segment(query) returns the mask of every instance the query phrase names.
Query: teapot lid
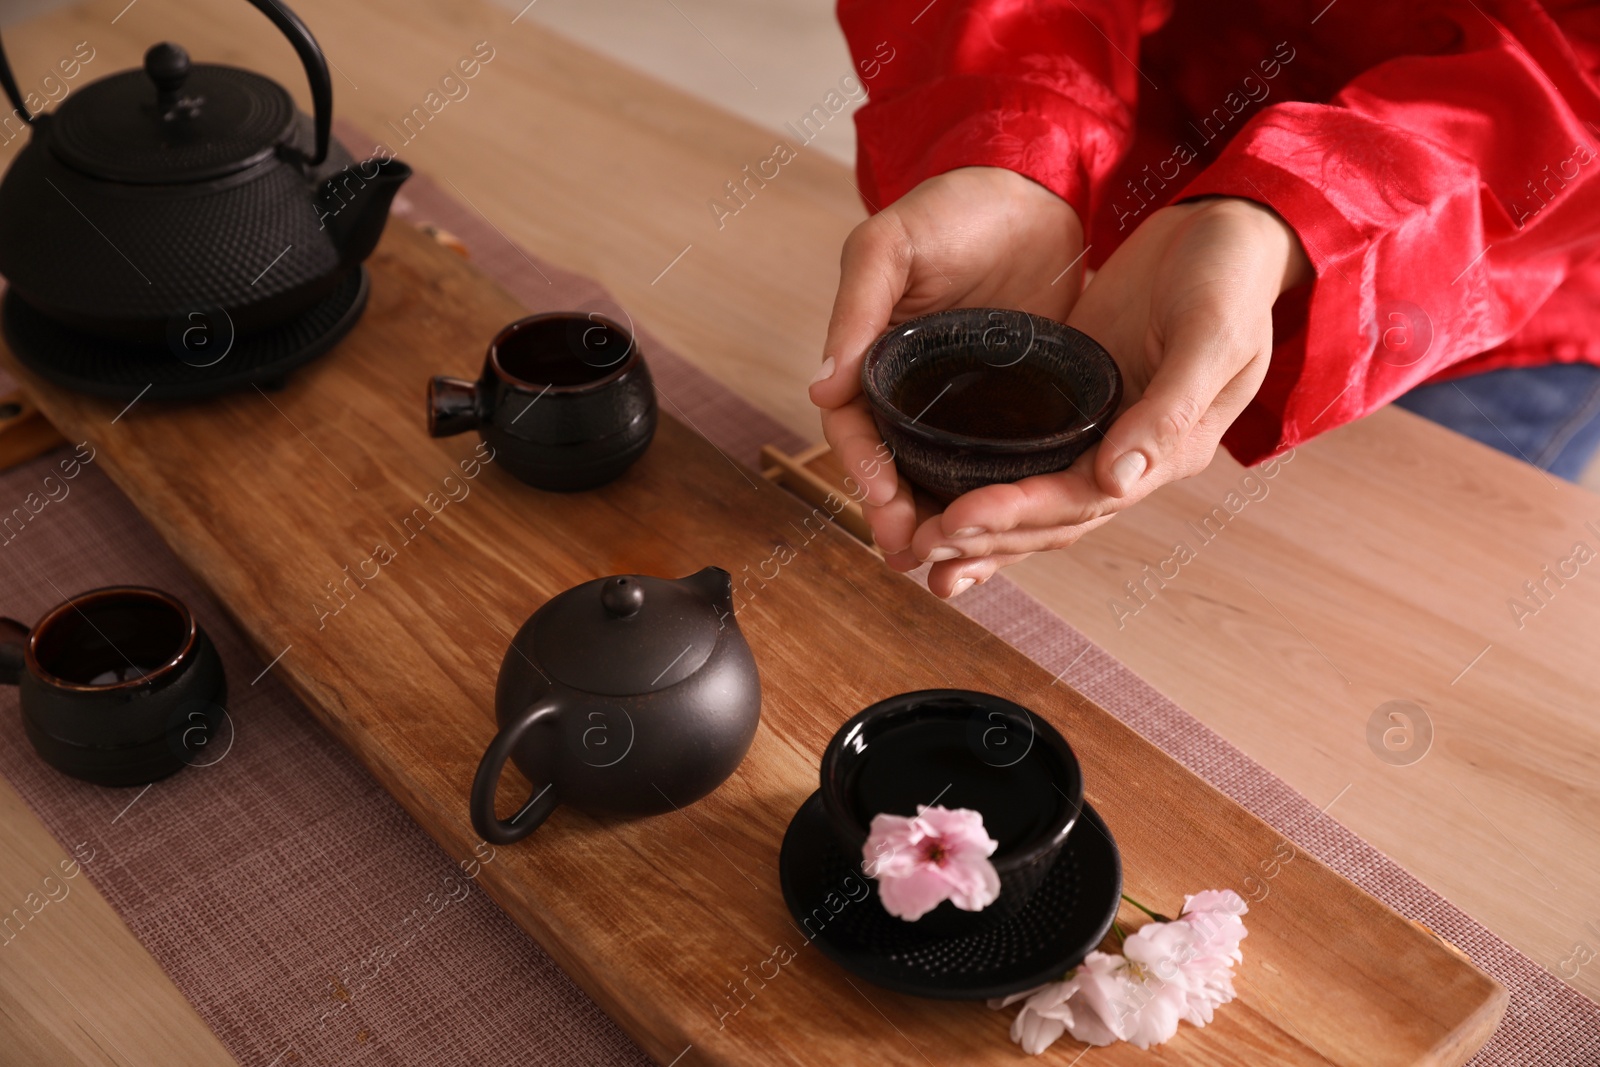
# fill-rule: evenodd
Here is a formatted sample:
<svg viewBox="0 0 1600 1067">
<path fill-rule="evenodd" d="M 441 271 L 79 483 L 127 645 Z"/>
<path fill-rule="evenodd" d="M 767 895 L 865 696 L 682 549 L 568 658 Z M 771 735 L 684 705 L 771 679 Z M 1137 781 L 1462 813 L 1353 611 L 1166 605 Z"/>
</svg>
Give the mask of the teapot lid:
<svg viewBox="0 0 1600 1067">
<path fill-rule="evenodd" d="M 292 134 L 297 112 L 289 93 L 269 78 L 235 67 L 191 63 L 182 47 L 161 43 L 147 51 L 144 69 L 120 72 L 85 86 L 62 102 L 52 119 L 51 150 L 64 163 L 97 179 L 140 184 L 173 184 L 208 180 L 239 171 L 271 156 Z"/>
<path fill-rule="evenodd" d="M 706 663 L 715 647 L 722 624 L 717 605 L 692 578 L 668 580 L 638 575 L 619 575 L 585 582 L 557 596 L 536 612 L 529 624 L 531 651 L 543 670 L 558 682 L 578 690 L 615 697 L 659 691 L 687 679 Z"/>
</svg>

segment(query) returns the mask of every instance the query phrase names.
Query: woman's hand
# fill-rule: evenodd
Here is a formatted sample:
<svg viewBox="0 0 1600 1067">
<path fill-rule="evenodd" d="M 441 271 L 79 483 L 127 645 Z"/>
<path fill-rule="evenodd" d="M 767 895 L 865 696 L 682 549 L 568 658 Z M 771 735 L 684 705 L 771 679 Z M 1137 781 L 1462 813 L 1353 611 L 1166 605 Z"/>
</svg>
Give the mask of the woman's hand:
<svg viewBox="0 0 1600 1067">
<path fill-rule="evenodd" d="M 986 167 L 956 169 L 928 180 L 856 228 L 845 242 L 841 263 L 841 279 L 825 343 L 823 366 L 810 388 L 810 398 L 821 408 L 824 434 L 835 454 L 866 491 L 863 507 L 878 544 L 901 570 L 913 569 L 919 562 L 909 553 L 918 513 L 909 486 L 897 478 L 892 460 L 874 424 L 860 386 L 861 363 L 868 347 L 889 326 L 911 317 L 948 308 L 993 306 L 1020 309 L 1060 320 L 1066 318 L 1082 289 L 1082 226 L 1075 210 L 1049 190 L 1009 170 Z"/>
<path fill-rule="evenodd" d="M 1125 376 L 1125 407 L 1100 443 L 1063 472 L 974 489 L 920 524 L 911 543 L 914 561 L 933 562 L 928 586 L 940 596 L 952 596 L 1030 553 L 1064 547 L 1165 483 L 1193 475 L 1208 466 L 1223 433 L 1254 396 L 1266 372 L 1272 348 L 1272 307 L 1280 293 L 1312 278 L 1311 268 L 1295 233 L 1270 209 L 1243 199 L 1213 198 L 1167 207 L 1153 214 L 1120 246 L 1085 289 L 1066 321 L 1105 345 Z"/>
</svg>

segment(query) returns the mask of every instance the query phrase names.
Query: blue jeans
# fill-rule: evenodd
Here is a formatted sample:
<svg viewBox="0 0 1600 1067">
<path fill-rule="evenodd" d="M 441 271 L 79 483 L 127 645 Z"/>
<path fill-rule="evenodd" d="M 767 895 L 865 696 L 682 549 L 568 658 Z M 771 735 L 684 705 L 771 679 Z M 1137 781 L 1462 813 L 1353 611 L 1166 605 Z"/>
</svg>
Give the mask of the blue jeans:
<svg viewBox="0 0 1600 1067">
<path fill-rule="evenodd" d="M 1553 364 L 1533 367 L 1503 369 L 1416 388 L 1397 399 L 1395 404 L 1473 439 L 1567 479 L 1576 481 L 1600 445 L 1600 366 L 1585 364 Z"/>
</svg>

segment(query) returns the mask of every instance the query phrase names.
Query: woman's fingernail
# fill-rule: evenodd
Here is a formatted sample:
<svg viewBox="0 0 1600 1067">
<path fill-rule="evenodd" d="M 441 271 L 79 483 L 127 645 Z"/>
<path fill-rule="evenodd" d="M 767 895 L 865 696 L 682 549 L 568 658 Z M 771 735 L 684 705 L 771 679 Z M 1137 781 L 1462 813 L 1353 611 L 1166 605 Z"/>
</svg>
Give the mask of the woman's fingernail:
<svg viewBox="0 0 1600 1067">
<path fill-rule="evenodd" d="M 953 597 L 959 595 L 975 584 L 975 579 L 968 577 L 963 577 L 954 584 L 951 595 Z"/>
<path fill-rule="evenodd" d="M 831 377 L 835 371 L 836 363 L 835 358 L 830 356 L 823 361 L 817 373 L 810 384 L 816 384 L 825 380 Z"/>
<path fill-rule="evenodd" d="M 1122 493 L 1128 492 L 1147 469 L 1147 461 L 1143 453 L 1135 450 L 1127 452 L 1115 461 L 1111 469 L 1111 477 Z"/>
<path fill-rule="evenodd" d="M 984 528 L 980 526 L 970 526 L 957 531 L 950 536 L 958 538 L 967 538 L 979 536 L 986 532 Z"/>
<path fill-rule="evenodd" d="M 926 563 L 934 563 L 955 558 L 961 554 L 957 549 L 951 546 L 939 546 L 932 550 L 924 557 Z"/>
</svg>

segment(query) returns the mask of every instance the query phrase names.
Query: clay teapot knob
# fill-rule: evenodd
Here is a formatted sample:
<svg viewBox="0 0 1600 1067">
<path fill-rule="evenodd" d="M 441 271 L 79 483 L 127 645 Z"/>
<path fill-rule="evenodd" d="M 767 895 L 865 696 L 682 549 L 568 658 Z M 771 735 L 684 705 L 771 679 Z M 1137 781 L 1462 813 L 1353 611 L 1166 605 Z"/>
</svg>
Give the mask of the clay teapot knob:
<svg viewBox="0 0 1600 1067">
<path fill-rule="evenodd" d="M 644 602 L 644 590 L 634 578 L 627 576 L 618 576 L 606 582 L 602 589 L 601 597 L 602 603 L 609 615 L 618 618 L 629 618 L 637 614 Z"/>
<path fill-rule="evenodd" d="M 181 46 L 164 42 L 153 46 L 147 51 L 144 61 L 145 72 L 154 84 L 158 93 L 158 109 L 165 116 L 173 111 L 179 100 L 182 86 L 190 73 L 191 63 L 189 55 Z"/>
</svg>

